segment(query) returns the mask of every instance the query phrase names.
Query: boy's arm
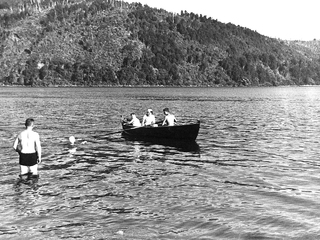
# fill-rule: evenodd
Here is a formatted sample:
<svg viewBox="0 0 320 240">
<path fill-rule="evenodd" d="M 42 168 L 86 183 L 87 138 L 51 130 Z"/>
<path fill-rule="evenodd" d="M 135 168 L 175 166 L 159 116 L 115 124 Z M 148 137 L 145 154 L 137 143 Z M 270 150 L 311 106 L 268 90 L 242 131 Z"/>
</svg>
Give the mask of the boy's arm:
<svg viewBox="0 0 320 240">
<path fill-rule="evenodd" d="M 18 142 L 18 137 L 17 137 L 14 142 L 13 146 L 14 150 L 17 150 Z"/>
<path fill-rule="evenodd" d="M 35 140 L 36 145 L 36 149 L 38 154 L 38 163 L 41 163 L 41 158 L 42 150 L 41 146 L 40 139 L 39 135 L 37 133 L 36 142 Z"/>
<path fill-rule="evenodd" d="M 16 138 L 13 145 L 14 150 L 18 152 L 19 151 L 21 151 L 21 149 L 18 149 L 20 135 L 20 133 Z"/>
<path fill-rule="evenodd" d="M 162 124 L 163 125 L 165 125 L 167 120 L 167 116 L 166 115 Z"/>
</svg>

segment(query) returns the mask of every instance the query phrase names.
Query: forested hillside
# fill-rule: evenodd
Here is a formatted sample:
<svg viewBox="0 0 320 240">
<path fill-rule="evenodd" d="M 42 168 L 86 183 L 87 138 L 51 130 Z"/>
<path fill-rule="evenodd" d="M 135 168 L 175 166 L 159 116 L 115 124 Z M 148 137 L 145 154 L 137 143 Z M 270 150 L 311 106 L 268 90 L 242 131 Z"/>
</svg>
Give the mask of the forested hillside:
<svg viewBox="0 0 320 240">
<path fill-rule="evenodd" d="M 88 86 L 148 86 L 266 86 L 320 84 L 320 60 L 319 41 L 305 42 L 292 42 L 269 38 L 249 29 L 231 24 L 225 24 L 200 14 L 183 11 L 179 14 L 174 14 L 161 9 L 156 9 L 138 4 L 130 4 L 120 1 L 110 0 L 0 0 L 0 85 L 57 86 L 83 85 Z"/>
</svg>

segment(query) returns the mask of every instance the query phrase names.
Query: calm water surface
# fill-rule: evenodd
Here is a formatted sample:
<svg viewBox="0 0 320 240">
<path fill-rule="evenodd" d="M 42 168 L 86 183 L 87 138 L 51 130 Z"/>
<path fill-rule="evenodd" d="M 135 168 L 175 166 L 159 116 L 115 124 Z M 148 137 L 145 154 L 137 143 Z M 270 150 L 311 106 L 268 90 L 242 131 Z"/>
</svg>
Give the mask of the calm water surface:
<svg viewBox="0 0 320 240">
<path fill-rule="evenodd" d="M 1 112 L 0 139 L 1 163 L 0 194 L 0 239 L 201 239 L 320 239 L 320 147 L 319 121 L 320 109 L 320 87 L 286 87 L 282 88 L 245 88 L 223 89 L 188 88 L 31 88 L 0 88 L 0 108 Z M 162 119 L 161 110 L 168 106 L 180 122 L 191 122 L 201 119 L 201 128 L 195 144 L 191 147 L 124 140 L 118 132 L 120 128 L 120 116 L 134 112 L 141 118 L 147 108 L 152 108 L 158 119 Z M 23 129 L 24 120 L 28 117 L 34 117 L 36 121 L 35 131 L 40 132 L 43 149 L 43 162 L 40 167 L 40 180 L 33 183 L 22 183 L 18 181 L 18 156 L 12 149 L 12 144 L 17 133 Z M 74 135 L 78 141 L 75 149 L 68 145 L 68 137 Z"/>
</svg>

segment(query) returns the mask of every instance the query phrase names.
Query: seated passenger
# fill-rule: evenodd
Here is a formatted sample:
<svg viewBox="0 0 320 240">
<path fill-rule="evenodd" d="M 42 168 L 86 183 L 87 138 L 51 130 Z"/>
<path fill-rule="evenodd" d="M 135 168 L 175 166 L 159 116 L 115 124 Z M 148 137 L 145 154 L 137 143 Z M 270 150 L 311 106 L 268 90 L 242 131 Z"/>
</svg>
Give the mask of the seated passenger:
<svg viewBox="0 0 320 240">
<path fill-rule="evenodd" d="M 131 125 L 135 127 L 140 127 L 141 125 L 140 120 L 136 117 L 135 113 L 131 113 L 131 121 L 130 121 L 126 124 Z"/>
<path fill-rule="evenodd" d="M 152 109 L 148 109 L 146 115 L 144 115 L 142 123 L 142 126 L 156 126 L 155 123 L 155 115 L 154 117 Z"/>
<path fill-rule="evenodd" d="M 162 125 L 173 126 L 174 126 L 177 121 L 174 115 L 170 113 L 168 108 L 164 108 L 163 111 L 163 112 L 165 116 L 165 118 L 162 124 Z"/>
</svg>

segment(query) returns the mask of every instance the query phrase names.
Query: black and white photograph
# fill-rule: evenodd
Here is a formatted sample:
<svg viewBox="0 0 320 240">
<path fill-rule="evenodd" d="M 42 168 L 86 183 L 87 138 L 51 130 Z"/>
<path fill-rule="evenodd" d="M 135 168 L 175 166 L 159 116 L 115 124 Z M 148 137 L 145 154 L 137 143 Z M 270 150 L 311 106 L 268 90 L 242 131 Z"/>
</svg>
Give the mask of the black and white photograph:
<svg viewBox="0 0 320 240">
<path fill-rule="evenodd" d="M 242 240 L 320 240 L 320 13 L 318 0 L 199 0 L 0 0 L 0 173 L 0 240 Z"/>
</svg>

